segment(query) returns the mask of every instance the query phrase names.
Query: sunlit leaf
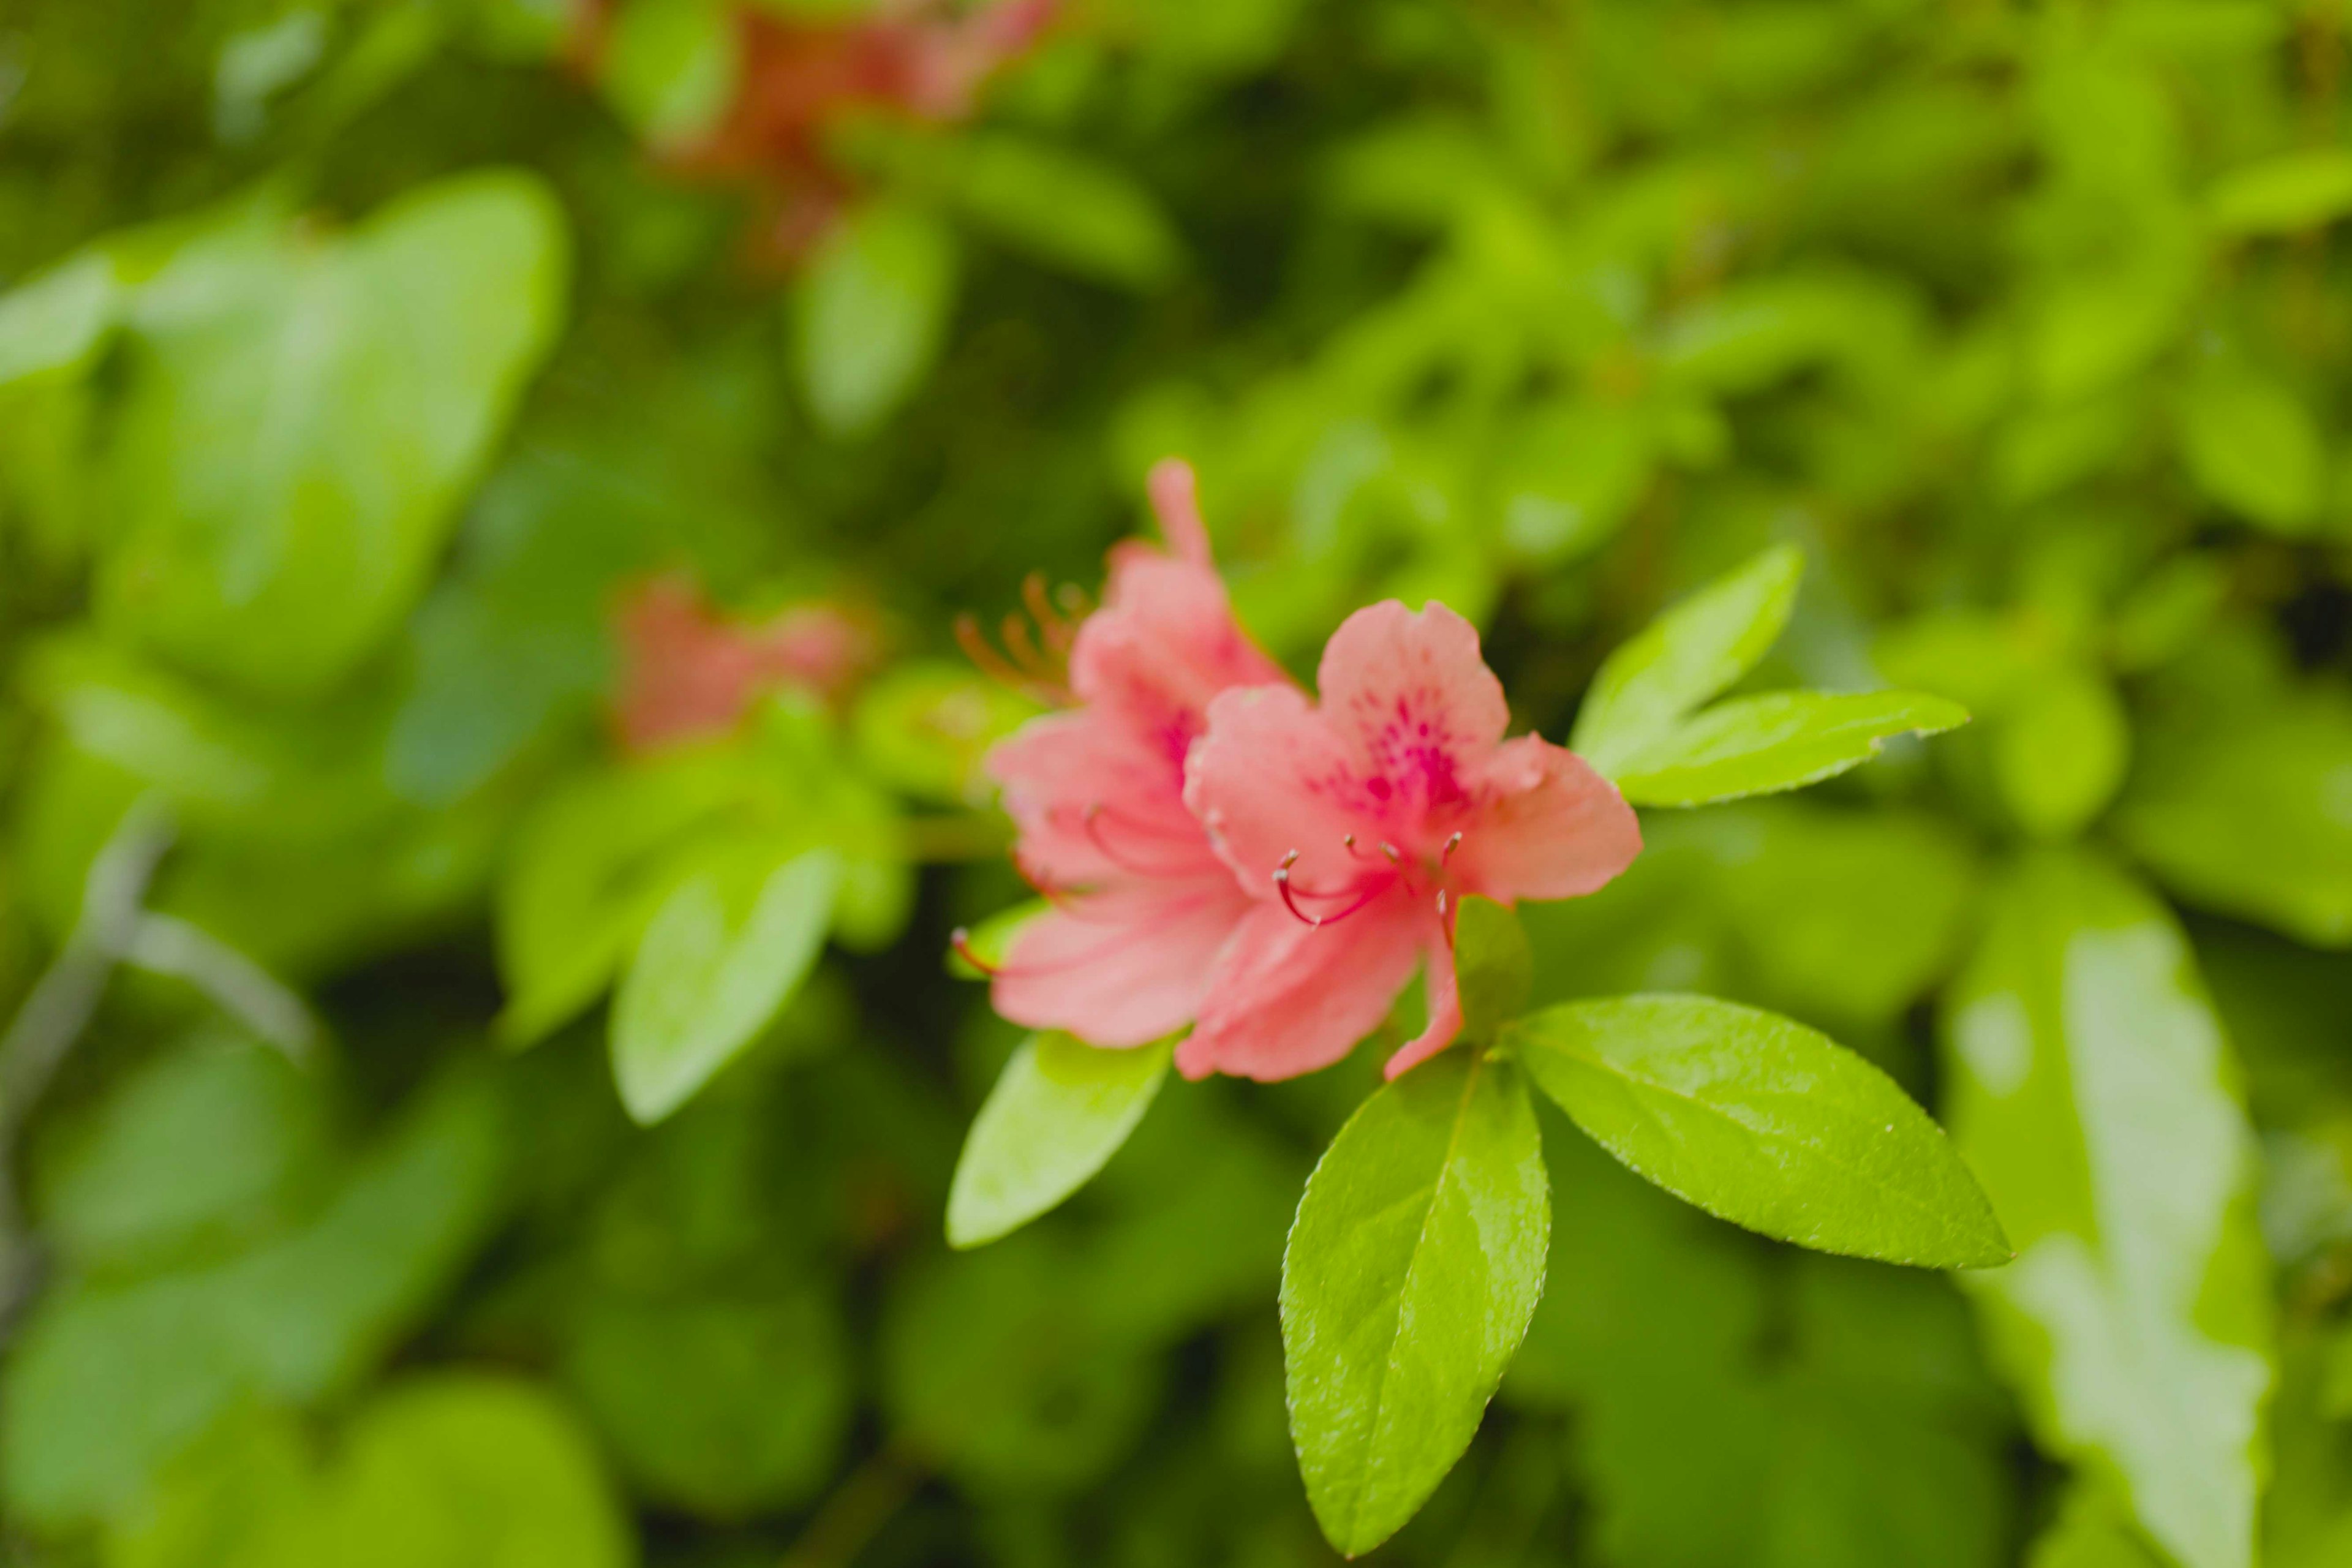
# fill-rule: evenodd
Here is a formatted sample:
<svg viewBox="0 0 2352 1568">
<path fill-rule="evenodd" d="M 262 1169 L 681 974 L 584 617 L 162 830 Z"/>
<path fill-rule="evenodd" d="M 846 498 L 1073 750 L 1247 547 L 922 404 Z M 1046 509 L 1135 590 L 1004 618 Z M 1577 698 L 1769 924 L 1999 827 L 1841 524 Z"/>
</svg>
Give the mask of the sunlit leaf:
<svg viewBox="0 0 2352 1568">
<path fill-rule="evenodd" d="M 830 923 L 843 868 L 839 857 L 827 850 L 803 852 L 751 879 L 716 867 L 698 872 L 672 889 L 646 926 L 614 996 L 611 1038 L 613 1066 L 624 1105 L 640 1123 L 657 1122 L 687 1100 L 752 1041 L 792 995 L 818 956 Z"/>
<path fill-rule="evenodd" d="M 1167 1040 L 1130 1049 L 1100 1049 L 1060 1033 L 1034 1035 L 1016 1049 L 972 1122 L 950 1190 L 946 1225 L 950 1245 L 966 1248 L 1000 1238 L 1055 1206 L 1088 1181 L 1118 1149 L 1149 1109 L 1169 1068 L 1173 1047 Z"/>
<path fill-rule="evenodd" d="M 1985 942 L 1948 1004 L 1945 1026 L 1954 1138 L 1980 1175 L 2021 1254 L 2011 1268 L 1974 1280 L 1998 1356 L 2045 1446 L 2115 1477 L 2140 1526 L 2189 1568 L 2246 1568 L 2252 1561 L 2261 1409 L 2269 1389 L 2267 1263 L 2253 1224 L 2248 1134 L 2222 1034 L 2200 986 L 2189 948 L 2161 905 L 2121 873 L 2087 856 L 2053 854 L 2021 866 L 1997 895 Z"/>
<path fill-rule="evenodd" d="M 1685 715 L 1729 686 L 1756 664 L 1778 637 L 1793 605 L 1804 558 L 1791 546 L 1776 546 L 1675 606 L 1613 652 L 1601 668 L 1580 710 L 1570 744 L 1604 776 L 1614 776 L 1625 763 L 1673 730 Z"/>
<path fill-rule="evenodd" d="M 1349 1557 L 1378 1546 L 1412 1515 L 1468 1445 L 1541 1293 L 1549 1211 L 1538 1129 L 1517 1068 L 1460 1050 L 1445 1053 L 1380 1089 L 1342 1129 L 1309 1180 L 1286 1255 L 1281 1297 L 1292 1431 L 1309 1501 L 1328 1540 Z"/>
<path fill-rule="evenodd" d="M 1724 1219 L 1816 1249 L 1935 1268 L 1981 1268 L 2008 1262 L 2010 1250 L 1983 1194 L 1940 1130 L 1883 1071 L 1814 1031 L 1772 1014 L 1703 996 L 1661 994 L 1566 1004 L 1537 1012 L 1505 1032 L 1502 1041 L 1535 1081 L 1588 1132 L 1633 1171 Z"/>
<path fill-rule="evenodd" d="M 1944 699 L 1916 692 L 1891 691 L 1843 694 L 1787 690 L 1736 699 L 1708 709 L 1619 763 L 1615 781 L 1627 800 L 1638 805 L 1693 805 L 1799 788 L 1839 774 L 1874 757 L 1894 735 L 1939 733 L 1967 721 L 1967 710 Z"/>
</svg>

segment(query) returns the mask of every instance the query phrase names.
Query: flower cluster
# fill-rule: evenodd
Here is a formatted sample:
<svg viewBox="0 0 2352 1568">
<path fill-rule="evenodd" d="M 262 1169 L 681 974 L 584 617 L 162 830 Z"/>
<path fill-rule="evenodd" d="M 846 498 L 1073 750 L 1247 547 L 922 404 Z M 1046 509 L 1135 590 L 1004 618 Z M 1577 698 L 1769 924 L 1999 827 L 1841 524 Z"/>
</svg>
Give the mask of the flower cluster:
<svg viewBox="0 0 2352 1568">
<path fill-rule="evenodd" d="M 1212 563 L 1189 468 L 1171 459 L 1153 470 L 1151 500 L 1171 549 L 1129 543 L 1114 551 L 1105 601 L 1069 638 L 1069 709 L 1034 721 L 998 747 L 988 761 L 1018 830 L 1015 862 L 1054 907 L 1022 928 L 993 975 L 993 1005 L 1005 1018 L 1113 1047 L 1136 1046 L 1192 1026 L 1175 1058 L 1181 1072 L 1281 1079 L 1335 1063 L 1381 1023 L 1417 969 L 1425 970 L 1428 1025 L 1387 1064 L 1391 1078 L 1451 1044 L 1461 1025 L 1451 943 L 1459 899 L 1560 899 L 1592 892 L 1626 868 L 1642 846 L 1635 817 L 1615 789 L 1572 753 L 1533 734 L 1506 741 L 1508 708 L 1471 625 L 1441 603 L 1415 612 L 1390 600 L 1352 614 L 1327 644 L 1310 699 L 1242 631 Z"/>
</svg>

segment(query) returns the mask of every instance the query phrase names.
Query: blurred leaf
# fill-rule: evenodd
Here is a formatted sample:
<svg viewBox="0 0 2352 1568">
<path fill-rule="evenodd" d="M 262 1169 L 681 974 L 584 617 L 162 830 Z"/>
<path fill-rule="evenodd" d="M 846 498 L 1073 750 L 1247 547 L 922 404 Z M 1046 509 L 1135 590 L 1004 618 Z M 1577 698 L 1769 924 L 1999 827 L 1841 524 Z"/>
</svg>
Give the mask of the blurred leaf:
<svg viewBox="0 0 2352 1568">
<path fill-rule="evenodd" d="M 275 1048 L 230 1035 L 207 1033 L 189 1039 L 124 1080 L 88 1122 L 53 1143 L 53 1156 L 40 1163 L 37 1191 L 42 1225 L 77 1269 L 115 1268 L 252 1237 L 286 1222 L 305 1183 L 320 1175 L 325 1131 L 318 1088 Z"/>
<path fill-rule="evenodd" d="M 2128 1511 L 2119 1511 L 2093 1486 L 2077 1483 L 2070 1493 L 2059 1519 L 2033 1542 L 2027 1554 L 2028 1568 L 2159 1568 L 2158 1563 L 2130 1528 Z"/>
<path fill-rule="evenodd" d="M 954 303 L 958 268 L 955 235 L 938 216 L 918 205 L 885 203 L 864 207 L 839 222 L 813 257 L 795 299 L 797 364 L 803 392 L 820 426 L 836 437 L 870 432 L 907 400 L 931 368 L 943 344 Z"/>
<path fill-rule="evenodd" d="M 2199 375 L 2180 393 L 2178 413 L 2183 454 L 2191 477 L 2211 499 L 2272 531 L 2298 536 L 2310 532 L 2318 517 L 2327 471 L 2324 437 L 2304 403 L 2286 385 L 2247 370 L 2212 369 Z"/>
<path fill-rule="evenodd" d="M 861 698 L 853 726 L 860 759 L 878 779 L 918 797 L 975 805 L 989 787 L 981 773 L 981 760 L 988 748 L 1036 711 L 1035 705 L 968 669 L 946 664 L 905 664 L 877 679 Z"/>
<path fill-rule="evenodd" d="M 635 130 L 656 145 L 677 147 L 695 142 L 716 130 L 735 98 L 742 68 L 737 17 L 722 0 L 621 0 L 599 62 L 598 83 Z"/>
<path fill-rule="evenodd" d="M 2072 663 L 2059 666 L 2017 689 L 1991 729 L 1995 776 L 2008 808 L 2028 833 L 2042 839 L 2063 839 L 2080 832 L 2103 812 L 2124 780 L 2129 760 L 2130 723 L 2112 686 L 2097 672 Z"/>
<path fill-rule="evenodd" d="M 362 1568 L 411 1568 L 423 1563 L 483 1563 L 503 1568 L 627 1568 L 638 1559 L 634 1533 L 613 1496 L 596 1455 L 570 1414 L 529 1383 L 491 1374 L 446 1373 L 400 1383 L 362 1409 L 347 1434 L 339 1463 L 330 1475 L 317 1527 L 320 1544 L 313 1560 Z"/>
<path fill-rule="evenodd" d="M 2328 146 L 2280 154 L 2233 169 L 2215 182 L 2207 193 L 2208 216 L 2216 228 L 2226 234 L 2288 234 L 2320 227 L 2352 211 L 2352 150 Z"/>
<path fill-rule="evenodd" d="M 68 1279 L 51 1289 L 23 1327 L 0 1397 L 1 1486 L 16 1516 L 50 1530 L 96 1520 L 137 1499 L 164 1464 L 242 1399 L 309 1403 L 345 1386 L 383 1353 L 467 1258 L 492 1217 L 504 1152 L 501 1106 L 483 1081 L 460 1076 L 434 1088 L 305 1226 L 220 1264 L 118 1281 Z"/>
<path fill-rule="evenodd" d="M 2270 1387 L 2265 1261 L 2252 1221 L 2247 1135 L 2224 1040 L 2200 990 L 2188 947 L 2160 905 L 2122 874 L 2086 856 L 2053 854 L 2021 864 L 1998 893 L 1984 945 L 1946 1005 L 1954 1139 L 1982 1178 L 2021 1255 L 2010 1269 L 1973 1280 L 2001 1367 L 2022 1394 L 2039 1439 L 2119 1486 L 2142 1526 L 2189 1568 L 2243 1568 L 2252 1561 L 2259 1413 Z"/>
<path fill-rule="evenodd" d="M 1535 1082 L 1597 1141 L 1636 1173 L 1724 1219 L 1816 1249 L 1935 1268 L 1984 1268 L 2008 1262 L 2011 1251 L 1979 1187 L 1937 1125 L 1880 1070 L 1812 1030 L 1770 1014 L 1703 996 L 1651 995 L 1560 1005 L 1531 1015 L 1504 1033 L 1503 1041 Z"/>
<path fill-rule="evenodd" d="M 1152 1414 L 1158 1371 L 1150 1359 L 1106 1340 L 1082 1295 L 1069 1288 L 1079 1263 L 1052 1233 L 1039 1228 L 983 1249 L 927 1259 L 898 1282 L 883 1327 L 884 1395 L 898 1439 L 969 1486 L 1003 1493 L 1053 1493 L 1085 1485 L 1116 1464 L 1145 1429 Z"/>
<path fill-rule="evenodd" d="M 11 387 L 33 378 L 77 374 L 88 369 L 124 305 L 124 290 L 115 258 L 101 249 L 77 257 L 0 296 L 0 387 Z"/>
<path fill-rule="evenodd" d="M 1513 1068 L 1461 1051 L 1445 1053 L 1380 1089 L 1340 1131 L 1307 1184 L 1285 1259 L 1281 1300 L 1292 1429 L 1309 1501 L 1328 1540 L 1349 1557 L 1372 1549 L 1410 1519 L 1468 1445 L 1541 1293 L 1549 1210 L 1539 1136 L 1526 1089 Z"/>
<path fill-rule="evenodd" d="M 2194 904 L 2262 922 L 2306 942 L 2336 948 L 2352 942 L 2352 799 L 2345 781 L 2352 776 L 2352 700 L 2330 684 L 2300 689 L 2263 689 L 2190 705 L 2177 700 L 2158 711 L 2142 745 L 2143 758 L 2116 814 L 2117 835 L 2167 887 Z"/>
<path fill-rule="evenodd" d="M 998 1239 L 1056 1205 L 1101 1170 L 1149 1110 L 1167 1072 L 1173 1047 L 1167 1040 L 1125 1051 L 1095 1047 L 1065 1034 L 1031 1035 L 1016 1050 L 972 1121 L 947 1201 L 947 1233 L 950 1245 L 963 1249 Z"/>
<path fill-rule="evenodd" d="M 96 593 L 105 624 L 195 668 L 271 693 L 311 693 L 335 681 L 380 641 L 420 593 L 460 500 L 553 333 L 562 308 L 563 221 L 546 188 L 526 175 L 499 172 L 448 180 L 398 199 L 345 237 L 320 239 L 286 232 L 258 243 L 243 228 L 196 239 L 142 289 L 135 318 L 136 367 L 110 455 L 119 516 Z"/>
<path fill-rule="evenodd" d="M 1800 788 L 1847 771 L 1877 755 L 1887 739 L 1902 734 L 1934 735 L 1968 721 L 1959 705 L 1925 693 L 1894 691 L 1845 694 L 1785 690 L 1735 700 L 1710 708 L 1617 763 L 1616 782 L 1627 800 L 1638 805 L 1694 805 Z"/>
<path fill-rule="evenodd" d="M 970 219 L 1001 240 L 1042 260 L 1101 282 L 1140 292 L 1157 291 L 1171 282 L 1185 260 L 1181 239 L 1154 197 L 1117 166 L 1059 146 L 1003 132 L 986 132 L 962 138 L 947 195 Z"/>
<path fill-rule="evenodd" d="M 568 1333 L 562 1368 L 625 1470 L 648 1498 L 713 1519 L 734 1520 L 806 1502 L 831 1472 L 851 1410 L 850 1363 L 842 1326 L 832 1305 L 815 1291 L 799 1290 L 765 1300 L 705 1296 L 650 1300 L 605 1290 L 581 1300 Z"/>
<path fill-rule="evenodd" d="M 1580 711 L 1570 745 L 1606 778 L 1674 729 L 1689 712 L 1735 682 L 1757 663 L 1778 637 L 1793 605 L 1804 557 L 1791 546 L 1775 546 L 1683 601 L 1612 652 L 1597 675 Z"/>
<path fill-rule="evenodd" d="M 672 1113 L 748 1045 L 786 1003 L 815 961 L 830 925 L 842 875 L 842 859 L 831 851 L 814 849 L 772 864 L 705 868 L 677 885 L 652 915 L 614 996 L 611 1037 L 614 1069 L 624 1104 L 635 1121 L 648 1125 Z"/>
</svg>

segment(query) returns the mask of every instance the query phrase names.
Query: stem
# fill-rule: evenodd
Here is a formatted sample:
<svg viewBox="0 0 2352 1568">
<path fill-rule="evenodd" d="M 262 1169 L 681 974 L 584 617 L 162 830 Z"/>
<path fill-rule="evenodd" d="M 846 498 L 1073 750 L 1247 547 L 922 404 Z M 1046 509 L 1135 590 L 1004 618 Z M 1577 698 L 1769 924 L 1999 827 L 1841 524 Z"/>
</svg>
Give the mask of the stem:
<svg viewBox="0 0 2352 1568">
<path fill-rule="evenodd" d="M 924 1470 L 895 1445 L 887 1444 L 872 1455 L 828 1497 L 810 1524 L 785 1554 L 779 1568 L 847 1568 L 906 1502 L 924 1479 Z"/>
</svg>

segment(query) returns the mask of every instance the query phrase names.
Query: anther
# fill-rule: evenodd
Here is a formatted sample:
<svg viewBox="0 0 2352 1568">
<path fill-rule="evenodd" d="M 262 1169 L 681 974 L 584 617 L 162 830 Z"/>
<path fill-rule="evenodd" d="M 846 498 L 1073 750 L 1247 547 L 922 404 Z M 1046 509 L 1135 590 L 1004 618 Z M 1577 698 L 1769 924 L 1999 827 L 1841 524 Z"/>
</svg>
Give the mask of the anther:
<svg viewBox="0 0 2352 1568">
<path fill-rule="evenodd" d="M 1393 864 L 1401 864 L 1401 854 L 1394 845 L 1383 840 L 1379 847 L 1382 854 Z"/>
<path fill-rule="evenodd" d="M 1437 911 L 1442 920 L 1446 914 L 1448 906 L 1448 890 L 1442 888 L 1437 891 L 1435 900 Z"/>
<path fill-rule="evenodd" d="M 1448 839 L 1441 851 L 1440 863 L 1444 865 L 1462 842 L 1464 836 L 1463 832 L 1456 830 Z"/>
<path fill-rule="evenodd" d="M 953 951 L 969 964 L 992 979 L 999 974 L 1000 969 L 981 957 L 971 944 L 969 931 L 961 926 L 951 931 L 950 941 Z"/>
</svg>

